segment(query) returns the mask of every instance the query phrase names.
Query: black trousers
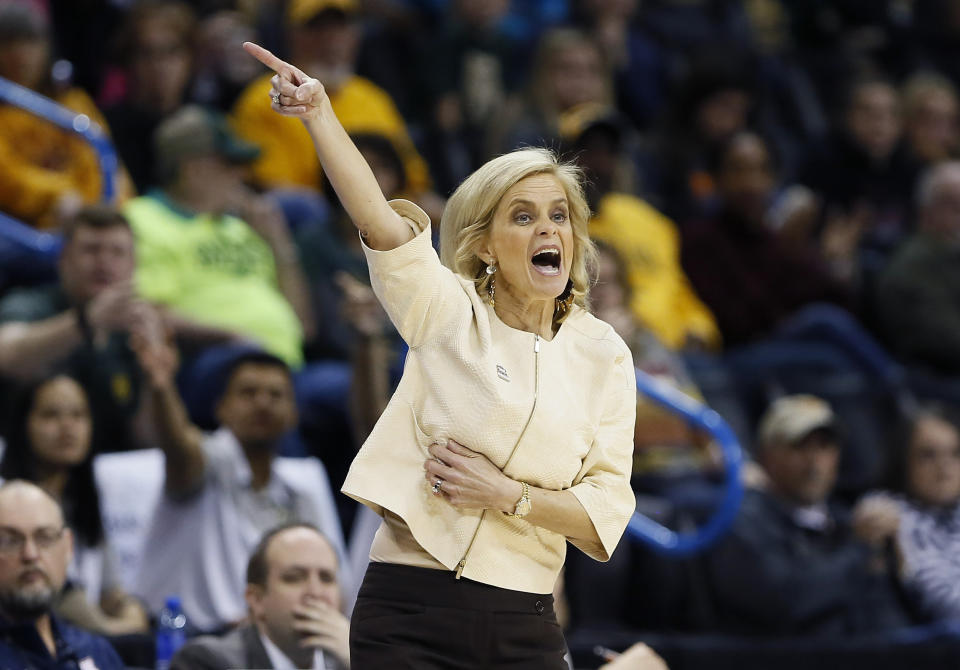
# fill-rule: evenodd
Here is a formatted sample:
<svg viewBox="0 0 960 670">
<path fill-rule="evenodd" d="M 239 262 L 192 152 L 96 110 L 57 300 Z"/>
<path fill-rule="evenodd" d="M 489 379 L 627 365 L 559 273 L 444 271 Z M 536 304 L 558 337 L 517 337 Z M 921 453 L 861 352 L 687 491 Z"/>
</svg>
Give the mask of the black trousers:
<svg viewBox="0 0 960 670">
<path fill-rule="evenodd" d="M 567 670 L 565 640 L 554 613 L 552 596 L 507 590 L 463 579 L 457 580 L 453 572 L 372 562 L 367 569 L 352 616 L 350 630 L 351 668 L 360 670 Z"/>
</svg>

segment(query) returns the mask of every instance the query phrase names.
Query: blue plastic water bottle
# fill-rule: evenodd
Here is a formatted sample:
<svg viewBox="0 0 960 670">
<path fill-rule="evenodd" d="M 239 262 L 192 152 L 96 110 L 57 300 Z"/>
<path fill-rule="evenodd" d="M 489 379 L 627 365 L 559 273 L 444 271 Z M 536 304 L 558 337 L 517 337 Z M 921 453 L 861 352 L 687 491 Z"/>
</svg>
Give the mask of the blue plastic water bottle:
<svg viewBox="0 0 960 670">
<path fill-rule="evenodd" d="M 164 608 L 160 611 L 156 636 L 156 670 L 168 670 L 172 659 L 179 648 L 184 644 L 186 637 L 186 627 L 187 621 L 182 609 L 180 598 L 175 596 L 171 596 L 166 599 Z"/>
</svg>

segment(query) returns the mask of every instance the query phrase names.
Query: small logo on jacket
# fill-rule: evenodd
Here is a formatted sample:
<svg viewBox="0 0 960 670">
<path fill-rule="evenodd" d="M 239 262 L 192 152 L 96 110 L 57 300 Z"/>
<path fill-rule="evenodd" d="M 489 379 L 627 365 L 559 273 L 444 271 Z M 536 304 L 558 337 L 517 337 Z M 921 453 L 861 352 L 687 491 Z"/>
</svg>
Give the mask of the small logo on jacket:
<svg viewBox="0 0 960 670">
<path fill-rule="evenodd" d="M 499 378 L 507 382 L 511 381 L 510 380 L 509 376 L 504 366 L 497 364 L 496 367 L 497 374 Z"/>
</svg>

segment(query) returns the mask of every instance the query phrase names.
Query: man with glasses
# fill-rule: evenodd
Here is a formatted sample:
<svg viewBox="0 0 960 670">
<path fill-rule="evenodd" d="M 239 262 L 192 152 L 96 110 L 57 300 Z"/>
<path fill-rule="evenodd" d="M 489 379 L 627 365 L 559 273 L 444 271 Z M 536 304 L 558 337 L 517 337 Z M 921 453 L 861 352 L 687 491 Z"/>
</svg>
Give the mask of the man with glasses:
<svg viewBox="0 0 960 670">
<path fill-rule="evenodd" d="M 120 658 L 105 639 L 65 624 L 52 615 L 52 605 L 62 592 L 73 549 L 73 535 L 65 526 L 62 511 L 55 500 L 34 484 L 15 479 L 0 486 L 0 668 L 33 668 L 37 670 L 109 670 L 125 668 Z"/>
</svg>

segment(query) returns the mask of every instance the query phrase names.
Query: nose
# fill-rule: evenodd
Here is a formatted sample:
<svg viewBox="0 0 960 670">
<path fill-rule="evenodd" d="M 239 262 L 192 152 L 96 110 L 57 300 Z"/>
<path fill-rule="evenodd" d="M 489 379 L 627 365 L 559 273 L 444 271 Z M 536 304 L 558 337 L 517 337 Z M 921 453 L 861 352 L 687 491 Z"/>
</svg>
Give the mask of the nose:
<svg viewBox="0 0 960 670">
<path fill-rule="evenodd" d="M 39 558 L 39 549 L 32 536 L 29 535 L 24 538 L 24 542 L 21 551 L 21 558 L 23 562 L 29 563 L 33 562 Z"/>
<path fill-rule="evenodd" d="M 266 390 L 259 390 L 253 394 L 253 402 L 256 407 L 262 409 L 270 406 L 272 398 L 270 392 Z"/>
<path fill-rule="evenodd" d="M 332 607 L 334 606 L 334 595 L 336 587 L 329 583 L 324 581 L 318 577 L 313 577 L 308 581 L 304 595 L 305 600 L 315 602 L 321 602 Z"/>
<path fill-rule="evenodd" d="M 308 585 L 306 595 L 309 598 L 315 600 L 326 600 L 326 590 L 323 584 L 317 579 L 311 579 Z"/>
<path fill-rule="evenodd" d="M 556 234 L 558 229 L 558 224 L 549 216 L 539 218 L 537 229 L 536 233 L 540 236 L 548 237 Z"/>
</svg>

